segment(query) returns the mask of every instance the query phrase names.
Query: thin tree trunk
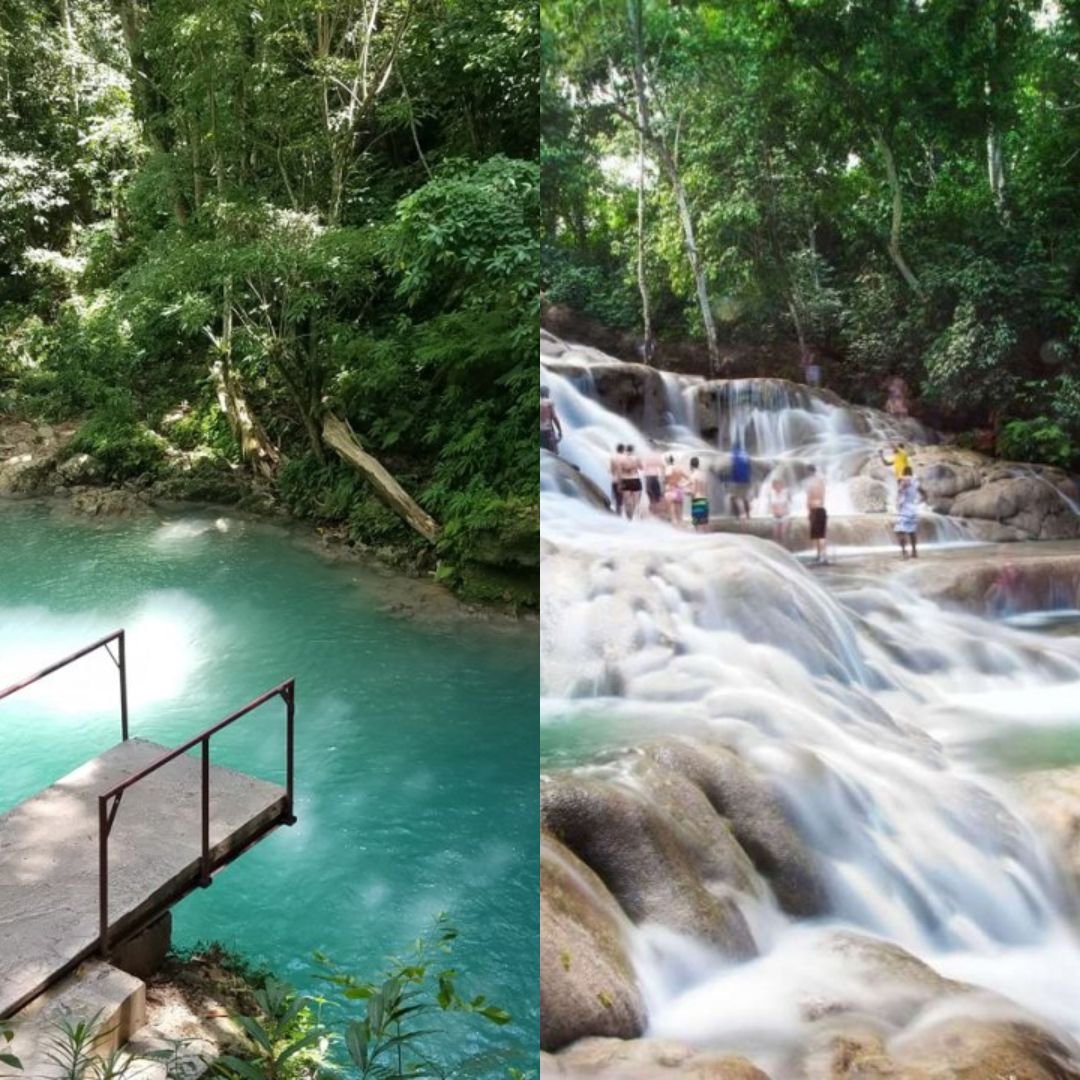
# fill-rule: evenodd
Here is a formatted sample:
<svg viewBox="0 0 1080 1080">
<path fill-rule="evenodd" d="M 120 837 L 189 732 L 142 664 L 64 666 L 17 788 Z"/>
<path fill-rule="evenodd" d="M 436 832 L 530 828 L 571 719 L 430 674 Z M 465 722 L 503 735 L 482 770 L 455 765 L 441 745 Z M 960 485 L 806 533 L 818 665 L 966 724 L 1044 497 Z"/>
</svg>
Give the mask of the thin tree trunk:
<svg viewBox="0 0 1080 1080">
<path fill-rule="evenodd" d="M 1001 6 L 995 3 L 991 8 L 989 18 L 989 61 L 985 86 L 985 104 L 987 116 L 987 162 L 989 186 L 1000 218 L 1005 216 L 1005 177 L 1001 133 L 995 121 L 994 112 L 997 96 L 994 80 L 998 60 L 999 30 L 998 21 L 1001 15 Z"/>
<path fill-rule="evenodd" d="M 695 283 L 697 297 L 703 321 L 710 363 L 710 371 L 713 376 L 719 375 L 721 364 L 717 332 L 708 293 L 707 281 L 696 243 L 693 220 L 686 191 L 674 161 L 665 149 L 661 158 L 673 188 L 684 237 L 684 243 Z"/>
<path fill-rule="evenodd" d="M 999 214 L 1003 216 L 1005 209 L 1005 185 L 1004 164 L 1000 133 L 991 121 L 989 125 L 987 137 L 987 159 L 989 182 L 992 195 Z"/>
<path fill-rule="evenodd" d="M 408 494 L 378 460 L 364 450 L 347 423 L 332 415 L 327 415 L 323 420 L 322 436 L 328 446 L 332 449 L 347 463 L 362 473 L 369 481 L 381 499 L 418 533 L 433 544 L 438 536 L 439 526 Z"/>
<path fill-rule="evenodd" d="M 60 0 L 60 9 L 66 45 L 68 75 L 70 82 L 70 92 L 75 115 L 77 119 L 80 112 L 80 101 L 78 83 L 78 69 L 76 60 L 77 50 L 77 43 L 72 22 L 70 9 L 69 0 Z"/>
<path fill-rule="evenodd" d="M 903 214 L 903 196 L 892 150 L 880 131 L 874 134 L 874 142 L 882 156 L 885 166 L 892 201 L 890 234 L 887 246 L 888 252 L 908 286 L 917 293 L 921 293 L 921 285 L 903 256 L 901 245 L 901 234 Z"/>
<path fill-rule="evenodd" d="M 651 346 L 653 335 L 650 301 L 646 276 L 645 225 L 645 166 L 644 137 L 639 134 L 638 163 L 638 206 L 637 229 L 637 277 L 642 306 L 643 347 L 643 359 L 648 364 L 651 359 Z"/>
<path fill-rule="evenodd" d="M 643 26 L 643 0 L 627 0 L 628 14 L 634 37 L 634 67 L 633 78 L 637 108 L 638 130 L 637 239 L 637 279 L 642 305 L 643 342 L 642 357 L 646 364 L 650 362 L 652 335 L 651 310 L 646 275 L 645 240 L 645 133 L 649 127 L 648 111 L 645 94 Z"/>
</svg>

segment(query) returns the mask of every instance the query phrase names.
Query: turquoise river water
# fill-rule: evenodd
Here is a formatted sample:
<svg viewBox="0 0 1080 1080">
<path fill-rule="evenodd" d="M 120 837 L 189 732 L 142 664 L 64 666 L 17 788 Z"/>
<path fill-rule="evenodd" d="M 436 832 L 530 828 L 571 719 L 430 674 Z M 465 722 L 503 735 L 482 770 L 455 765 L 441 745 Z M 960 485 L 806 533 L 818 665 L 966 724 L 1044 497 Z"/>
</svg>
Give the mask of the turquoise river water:
<svg viewBox="0 0 1080 1080">
<path fill-rule="evenodd" d="M 233 518 L 195 515 L 97 528 L 69 520 L 39 506 L 0 506 L 0 687 L 115 628 L 127 627 L 132 734 L 175 745 L 290 675 L 297 677 L 297 826 L 276 832 L 176 908 L 174 940 L 180 946 L 220 939 L 301 986 L 312 986 L 310 956 L 317 949 L 361 975 L 376 975 L 385 955 L 403 951 L 444 910 L 462 934 L 453 958 L 464 989 L 482 993 L 512 1011 L 509 1028 L 449 1028 L 442 1039 L 457 1052 L 538 1043 L 537 778 L 538 649 L 535 630 L 464 621 L 436 602 L 437 616 L 399 617 L 384 611 L 397 586 L 393 580 L 353 565 L 332 564 L 300 546 L 290 532 Z M 0 705 L 5 747 L 0 812 L 119 740 L 116 676 L 108 657 L 99 653 Z M 275 701 L 214 738 L 215 761 L 279 782 L 283 776 L 283 707 Z M 426 593 L 410 591 L 410 604 L 423 606 Z"/>
</svg>

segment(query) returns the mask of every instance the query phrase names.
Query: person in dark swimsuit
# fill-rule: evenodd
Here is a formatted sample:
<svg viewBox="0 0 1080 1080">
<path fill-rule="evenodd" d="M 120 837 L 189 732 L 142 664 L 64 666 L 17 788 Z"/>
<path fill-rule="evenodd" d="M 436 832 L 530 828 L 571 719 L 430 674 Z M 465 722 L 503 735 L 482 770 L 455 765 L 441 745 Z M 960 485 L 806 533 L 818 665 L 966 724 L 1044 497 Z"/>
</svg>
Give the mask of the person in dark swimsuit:
<svg viewBox="0 0 1080 1080">
<path fill-rule="evenodd" d="M 554 404 L 550 399 L 549 387 L 541 385 L 540 390 L 540 404 L 539 408 L 540 430 L 540 442 L 541 448 L 558 455 L 558 444 L 563 436 L 561 425 Z"/>
<path fill-rule="evenodd" d="M 628 443 L 621 461 L 621 483 L 624 509 L 629 520 L 634 520 L 641 499 L 643 488 L 641 477 L 641 462 L 634 450 L 634 446 Z"/>
<path fill-rule="evenodd" d="M 611 480 L 612 505 L 616 515 L 621 515 L 623 506 L 623 492 L 621 482 L 621 460 L 626 451 L 625 445 L 620 443 L 616 447 L 615 451 L 611 456 L 609 463 Z"/>
<path fill-rule="evenodd" d="M 827 560 L 826 536 L 828 519 L 825 505 L 826 491 L 825 481 L 813 464 L 808 469 L 808 477 L 806 485 L 806 493 L 809 522 L 809 534 L 816 550 L 816 562 L 824 564 Z"/>
</svg>

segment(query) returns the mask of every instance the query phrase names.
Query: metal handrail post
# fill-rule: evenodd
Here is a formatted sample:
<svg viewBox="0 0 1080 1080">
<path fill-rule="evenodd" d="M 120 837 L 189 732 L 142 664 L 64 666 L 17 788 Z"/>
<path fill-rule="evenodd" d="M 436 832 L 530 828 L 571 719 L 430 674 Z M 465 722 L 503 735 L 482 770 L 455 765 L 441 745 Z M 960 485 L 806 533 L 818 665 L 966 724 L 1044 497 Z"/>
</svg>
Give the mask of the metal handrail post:
<svg viewBox="0 0 1080 1080">
<path fill-rule="evenodd" d="M 201 813 L 201 837 L 202 847 L 200 877 L 200 885 L 205 888 L 211 884 L 210 857 L 210 736 L 206 735 L 202 740 Z"/>
<path fill-rule="evenodd" d="M 284 695 L 286 703 L 286 820 L 290 823 L 295 822 L 294 803 L 294 729 L 295 707 L 295 680 L 290 679 L 286 685 L 286 690 Z"/>
<path fill-rule="evenodd" d="M 99 796 L 98 802 L 99 812 L 99 916 L 100 950 L 103 957 L 108 959 L 109 953 L 108 897 L 108 842 L 109 826 L 106 796 Z"/>
<path fill-rule="evenodd" d="M 125 631 L 121 629 L 118 636 L 118 662 L 120 686 L 122 741 L 128 741 L 129 735 L 128 700 L 127 693 L 126 664 L 126 640 Z"/>
</svg>

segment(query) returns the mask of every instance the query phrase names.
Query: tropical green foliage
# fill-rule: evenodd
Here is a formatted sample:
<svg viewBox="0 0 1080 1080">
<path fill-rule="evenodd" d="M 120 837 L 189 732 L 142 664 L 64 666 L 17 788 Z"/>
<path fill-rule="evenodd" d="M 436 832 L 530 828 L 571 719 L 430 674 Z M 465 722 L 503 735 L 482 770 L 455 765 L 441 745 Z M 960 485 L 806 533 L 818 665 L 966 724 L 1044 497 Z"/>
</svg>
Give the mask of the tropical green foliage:
<svg viewBox="0 0 1080 1080">
<path fill-rule="evenodd" d="M 400 1080 L 404 1078 L 446 1078 L 473 1076 L 523 1076 L 513 1063 L 530 1055 L 524 1048 L 458 1054 L 450 1062 L 435 1054 L 431 1043 L 450 1017 L 504 1026 L 512 1017 L 482 996 L 463 997 L 458 987 L 458 973 L 447 964 L 457 932 L 440 915 L 432 935 L 417 940 L 407 957 L 391 959 L 387 972 L 374 982 L 344 971 L 324 956 L 317 956 L 316 976 L 327 988 L 327 995 L 307 996 L 270 977 L 254 995 L 258 1015 L 235 1017 L 248 1039 L 249 1054 L 225 1056 L 216 1063 L 216 1071 L 228 1080 L 291 1080 L 344 1074 L 362 1080 Z"/>
<path fill-rule="evenodd" d="M 509 506 L 536 505 L 535 436 L 536 379 L 531 347 L 537 314 L 539 220 L 538 119 L 539 37 L 535 6 L 522 0 L 253 0 L 12 0 L 0 17 L 0 287 L 0 393 L 11 407 L 48 419 L 91 417 L 79 442 L 113 454 L 106 471 L 117 478 L 154 465 L 148 428 L 187 450 L 206 444 L 222 459 L 240 460 L 244 434 L 221 411 L 222 370 L 283 462 L 281 491 L 294 510 L 350 526 L 367 543 L 397 531 L 403 543 L 415 543 L 377 507 L 365 480 L 347 482 L 320 434 L 323 417 L 336 412 L 444 529 L 439 554 L 453 564 L 468 560 L 463 538 Z M 125 395 L 126 427 L 118 426 L 116 394 Z M 297 497 L 296 478 L 319 486 Z"/>
<path fill-rule="evenodd" d="M 653 323 L 661 338 L 702 334 L 701 309 L 675 193 L 682 184 L 702 264 L 703 283 L 721 340 L 799 346 L 823 356 L 827 384 L 859 400 L 881 405 L 885 377 L 898 373 L 919 390 L 931 419 L 970 426 L 1049 416 L 1080 446 L 1080 417 L 1059 415 L 1062 381 L 1080 377 L 1080 87 L 1076 77 L 1080 37 L 1080 8 L 1031 0 L 926 0 L 741 0 L 684 4 L 647 0 L 611 5 L 595 0 L 548 0 L 542 6 L 544 88 L 542 96 L 543 284 L 547 296 L 624 328 L 642 327 L 642 303 L 636 287 L 638 147 L 642 126 L 634 89 L 641 81 L 646 105 L 644 266 Z M 640 14 L 642 73 L 635 74 L 637 10 Z"/>
</svg>

